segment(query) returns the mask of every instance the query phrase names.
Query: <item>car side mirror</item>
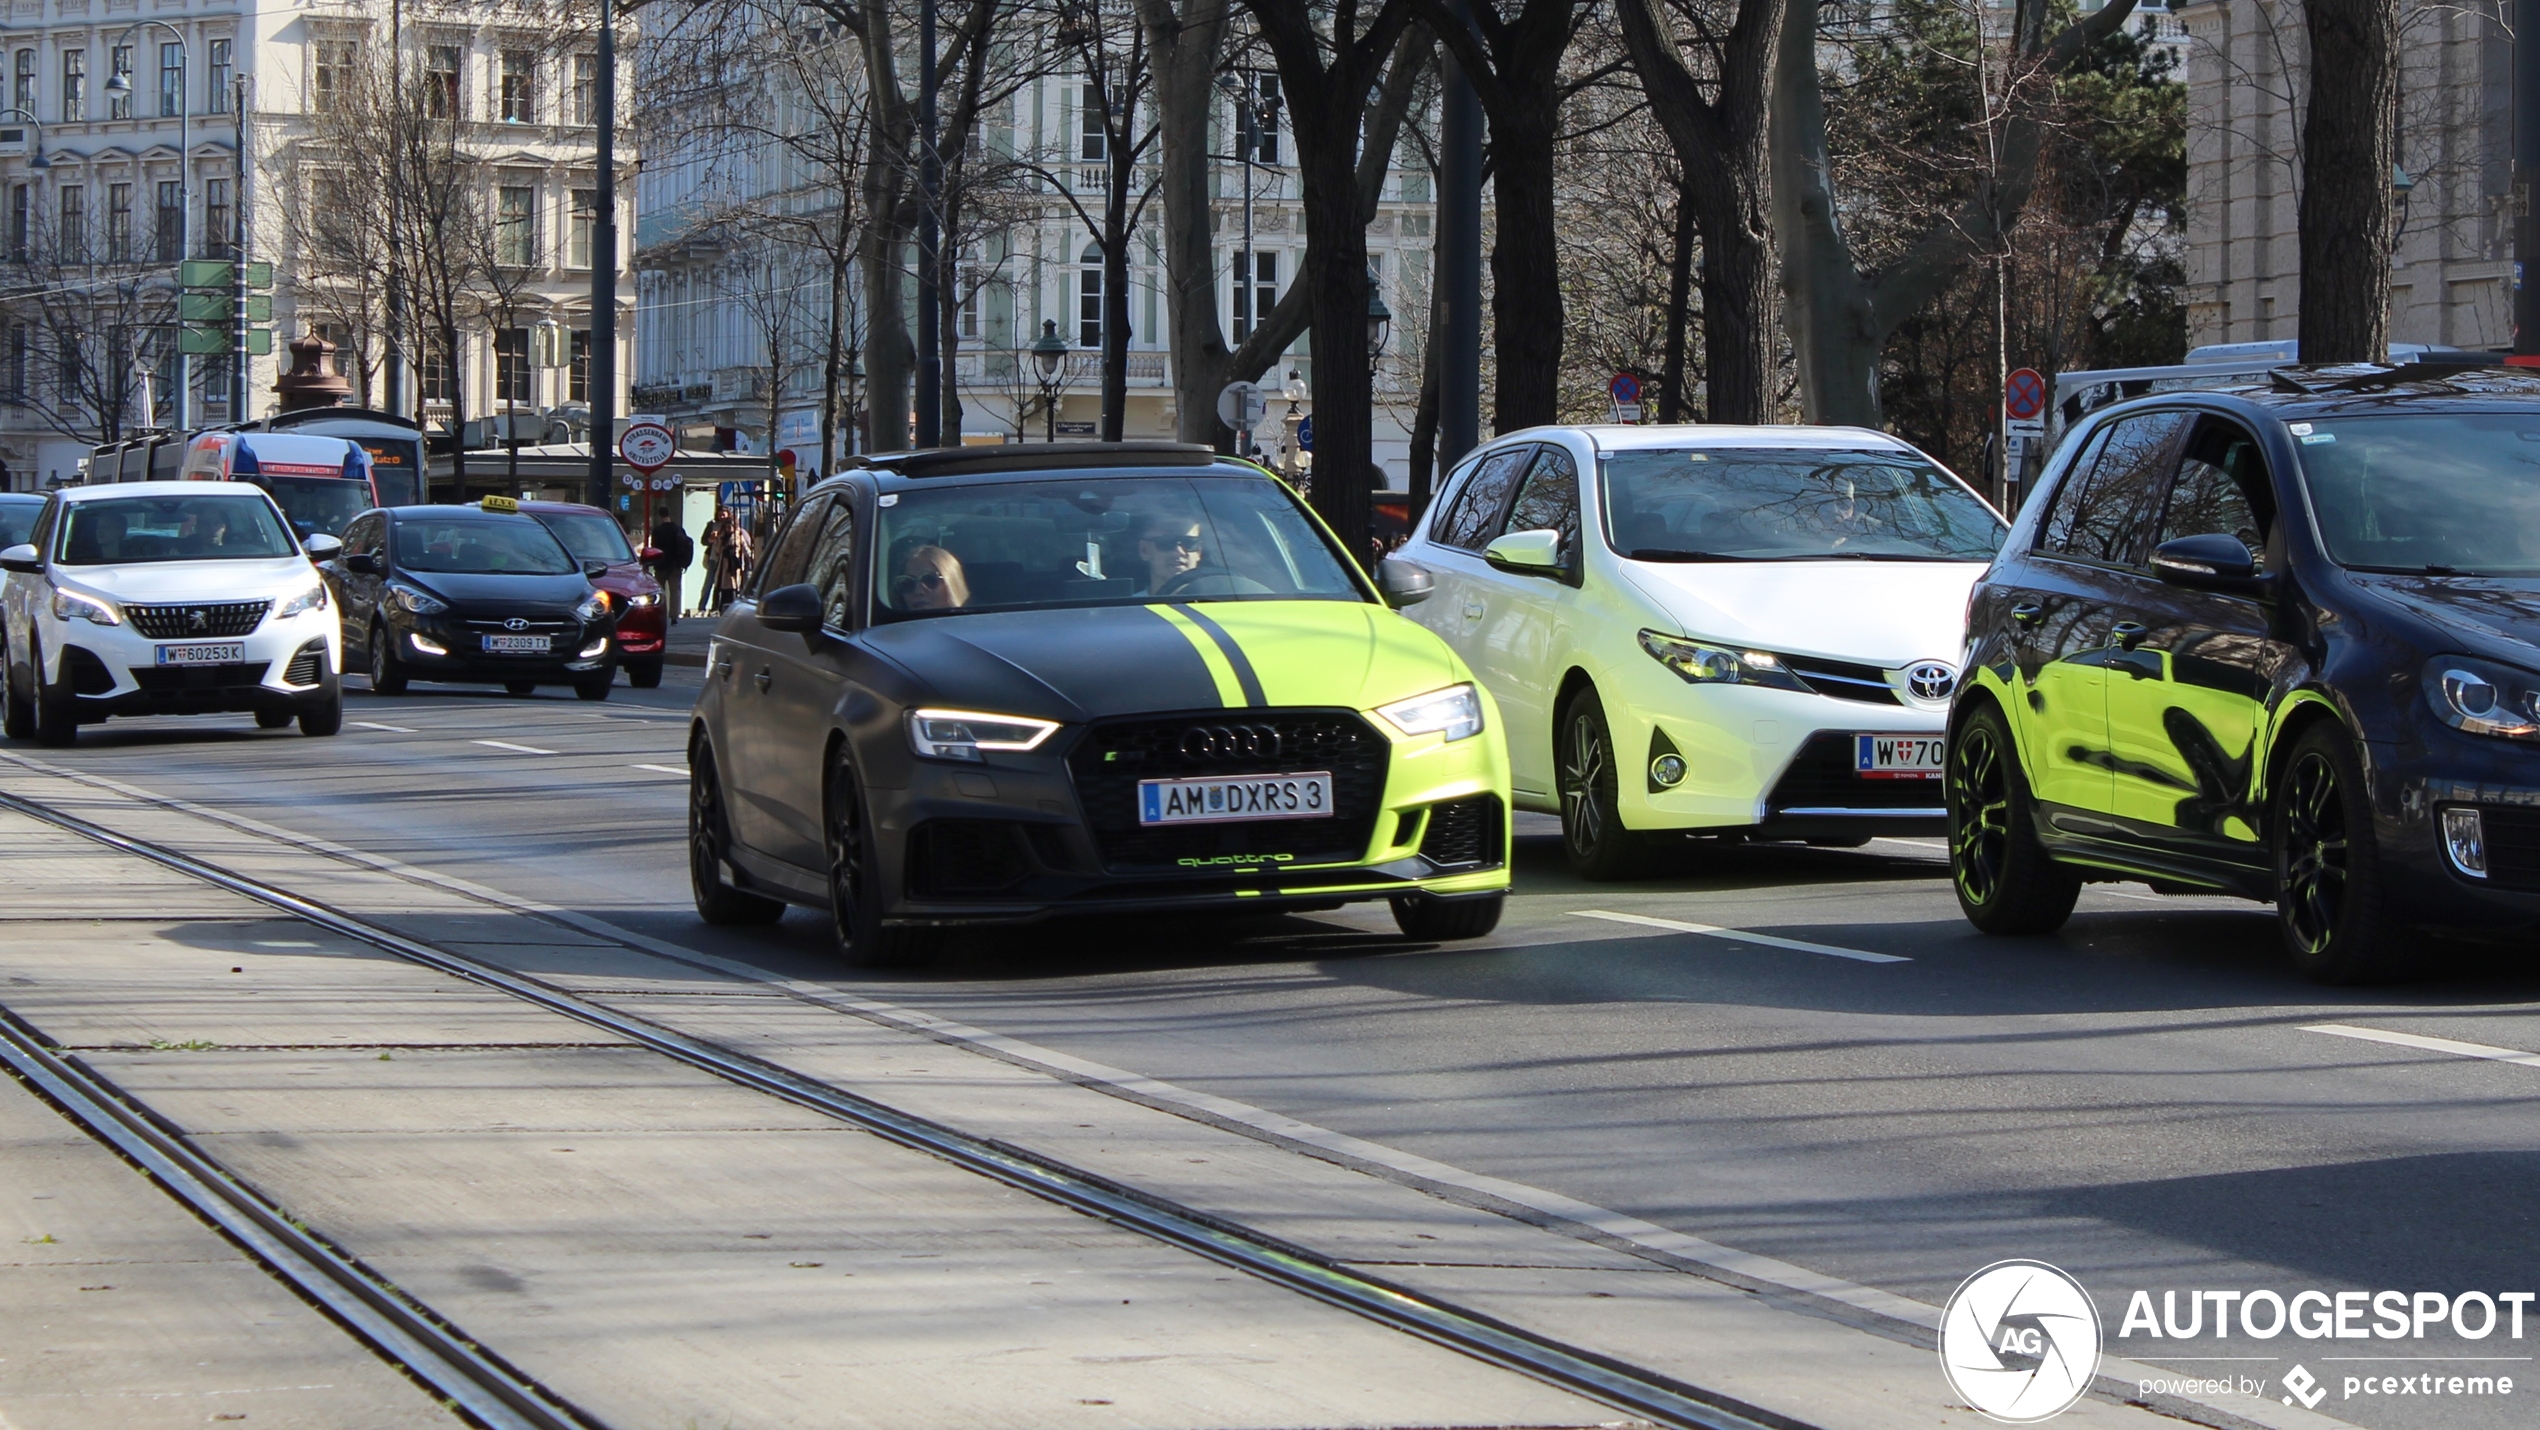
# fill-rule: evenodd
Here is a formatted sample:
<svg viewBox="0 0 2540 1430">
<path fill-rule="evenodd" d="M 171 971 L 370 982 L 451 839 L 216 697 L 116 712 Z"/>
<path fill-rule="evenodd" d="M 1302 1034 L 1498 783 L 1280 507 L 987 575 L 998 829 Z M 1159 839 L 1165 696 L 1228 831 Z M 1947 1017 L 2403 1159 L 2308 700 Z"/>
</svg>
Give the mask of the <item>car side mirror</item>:
<svg viewBox="0 0 2540 1430">
<path fill-rule="evenodd" d="M 756 617 L 764 628 L 776 632 L 815 635 L 822 625 L 822 598 L 818 588 L 808 583 L 799 583 L 775 589 L 759 599 Z"/>
<path fill-rule="evenodd" d="M 377 575 L 382 573 L 382 565 L 378 555 L 368 552 L 353 552 L 340 557 L 338 564 L 345 571 L 365 575 Z"/>
<path fill-rule="evenodd" d="M 1377 563 L 1376 580 L 1380 594 L 1388 606 L 1396 610 L 1428 599 L 1434 593 L 1434 578 L 1428 570 L 1406 560 L 1389 556 Z"/>
<path fill-rule="evenodd" d="M 35 546 L 27 543 L 20 543 L 0 551 L 0 569 L 25 574 L 41 574 L 42 562 Z"/>
<path fill-rule="evenodd" d="M 2153 552 L 2150 563 L 2157 576 L 2166 583 L 2189 588 L 2241 594 L 2259 594 L 2269 583 L 2259 574 L 2252 554 L 2236 536 L 2216 533 L 2180 537 L 2164 543 Z"/>
<path fill-rule="evenodd" d="M 611 564 L 605 560 L 591 559 L 581 563 L 582 571 L 586 578 L 597 579 L 608 574 Z"/>
<path fill-rule="evenodd" d="M 637 555 L 639 560 L 645 562 L 651 562 L 656 560 L 663 554 L 658 547 L 647 545 L 638 550 Z"/>
<path fill-rule="evenodd" d="M 340 553 L 342 546 L 340 539 L 324 533 L 315 533 L 303 538 L 304 551 L 312 561 L 320 562 L 334 558 Z"/>
<path fill-rule="evenodd" d="M 1561 534 L 1556 530 L 1542 529 L 1508 533 L 1490 542 L 1483 553 L 1486 560 L 1495 568 L 1519 574 L 1546 576 L 1558 576 L 1563 570 Z"/>
</svg>

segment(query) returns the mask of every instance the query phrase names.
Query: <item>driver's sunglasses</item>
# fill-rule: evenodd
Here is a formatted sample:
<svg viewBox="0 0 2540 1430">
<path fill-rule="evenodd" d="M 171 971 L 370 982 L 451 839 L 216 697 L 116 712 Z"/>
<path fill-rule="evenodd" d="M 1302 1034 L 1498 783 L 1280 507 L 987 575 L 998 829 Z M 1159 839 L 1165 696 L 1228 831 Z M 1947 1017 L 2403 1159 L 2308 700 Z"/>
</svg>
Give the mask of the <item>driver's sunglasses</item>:
<svg viewBox="0 0 2540 1430">
<path fill-rule="evenodd" d="M 905 574 L 896 578 L 896 590 L 904 593 L 914 591 L 921 588 L 931 590 L 942 588 L 947 584 L 946 576 L 939 570 L 930 570 L 922 574 Z"/>
<path fill-rule="evenodd" d="M 1169 544 L 1182 551 L 1197 552 L 1203 550 L 1203 539 L 1197 532 L 1171 538 Z"/>
</svg>

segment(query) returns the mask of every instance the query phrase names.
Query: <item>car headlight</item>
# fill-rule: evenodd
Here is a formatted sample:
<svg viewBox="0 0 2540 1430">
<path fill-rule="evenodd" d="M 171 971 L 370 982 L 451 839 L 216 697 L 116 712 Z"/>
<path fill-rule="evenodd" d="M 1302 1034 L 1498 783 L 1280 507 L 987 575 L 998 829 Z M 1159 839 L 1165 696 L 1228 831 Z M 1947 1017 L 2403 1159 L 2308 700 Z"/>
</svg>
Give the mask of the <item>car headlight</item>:
<svg viewBox="0 0 2540 1430">
<path fill-rule="evenodd" d="M 1481 702 L 1472 684 L 1461 684 L 1378 708 L 1376 713 L 1406 735 L 1441 733 L 1449 743 L 1481 733 L 1484 723 Z"/>
<path fill-rule="evenodd" d="M 324 611 L 327 607 L 328 599 L 325 585 L 321 581 L 283 603 L 276 612 L 276 618 L 286 618 L 310 611 Z"/>
<path fill-rule="evenodd" d="M 574 613 L 577 619 L 587 624 L 601 621 L 608 616 L 610 608 L 608 599 L 604 593 L 595 592 L 576 607 Z"/>
<path fill-rule="evenodd" d="M 417 588 L 399 583 L 391 583 L 388 588 L 391 599 L 398 605 L 412 614 L 425 615 L 440 613 L 448 609 L 445 602 Z"/>
<path fill-rule="evenodd" d="M 975 762 L 981 760 L 985 751 L 1022 752 L 1036 749 L 1061 727 L 1058 722 L 1010 715 L 946 709 L 918 709 L 908 716 L 908 730 L 913 750 L 921 757 Z"/>
<path fill-rule="evenodd" d="M 652 607 L 660 604 L 661 598 L 658 594 L 644 593 L 634 595 L 626 599 L 628 606 L 632 609 L 642 609 Z"/>
<path fill-rule="evenodd" d="M 1793 690 L 1806 689 L 1770 652 L 1730 649 L 1644 629 L 1639 634 L 1639 642 L 1646 653 L 1691 685 L 1744 685 Z"/>
<path fill-rule="evenodd" d="M 2518 739 L 2540 739 L 2540 676 L 2498 663 L 2459 656 L 2440 656 L 2425 665 L 2422 679 L 2428 701 L 2435 713 L 2449 725 L 2467 732 Z"/>
<path fill-rule="evenodd" d="M 74 591 L 56 587 L 52 599 L 51 608 L 55 618 L 60 620 L 81 619 L 103 626 L 121 625 L 120 615 L 110 602 Z"/>
</svg>

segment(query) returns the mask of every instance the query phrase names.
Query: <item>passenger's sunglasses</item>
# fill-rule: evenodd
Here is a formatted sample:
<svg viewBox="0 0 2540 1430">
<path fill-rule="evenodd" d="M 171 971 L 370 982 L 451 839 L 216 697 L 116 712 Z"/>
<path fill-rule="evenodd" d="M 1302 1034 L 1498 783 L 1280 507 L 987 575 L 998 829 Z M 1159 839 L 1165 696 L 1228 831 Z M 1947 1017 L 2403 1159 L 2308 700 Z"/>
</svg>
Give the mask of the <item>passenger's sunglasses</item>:
<svg viewBox="0 0 2540 1430">
<path fill-rule="evenodd" d="M 940 589 L 948 583 L 945 576 L 940 570 L 930 570 L 922 574 L 905 574 L 896 578 L 896 590 L 903 593 L 912 592 L 921 588 L 929 590 Z"/>
</svg>

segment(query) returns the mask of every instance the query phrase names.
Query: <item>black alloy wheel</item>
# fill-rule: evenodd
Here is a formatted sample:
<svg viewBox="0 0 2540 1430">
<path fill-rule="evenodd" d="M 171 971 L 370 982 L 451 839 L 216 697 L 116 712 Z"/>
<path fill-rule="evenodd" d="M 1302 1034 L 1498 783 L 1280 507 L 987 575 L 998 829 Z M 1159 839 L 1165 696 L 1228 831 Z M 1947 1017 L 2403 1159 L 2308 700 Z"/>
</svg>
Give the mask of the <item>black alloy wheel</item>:
<svg viewBox="0 0 2540 1430">
<path fill-rule="evenodd" d="M 368 669 L 370 688 L 374 694 L 388 696 L 401 695 L 407 689 L 408 678 L 393 649 L 394 635 L 383 625 L 373 625 L 368 644 Z"/>
<path fill-rule="evenodd" d="M 2078 871 L 2052 860 L 2036 837 L 2034 809 L 2006 722 L 1998 707 L 1986 703 L 1971 711 L 1950 739 L 1945 777 L 1949 846 L 1954 889 L 1966 918 L 1981 931 L 2001 936 L 2051 933 L 2068 920 L 2083 882 Z"/>
<path fill-rule="evenodd" d="M 5 644 L 0 644 L 0 697 L 4 697 L 5 714 L 0 716 L 0 733 L 11 739 L 31 739 L 35 733 L 35 701 L 26 684 L 18 680 L 17 667 L 9 657 Z"/>
<path fill-rule="evenodd" d="M 913 966 L 932 961 L 941 944 L 941 929 L 890 926 L 884 922 L 875 853 L 858 781 L 842 747 L 831 755 L 824 792 L 828 886 L 834 931 L 840 955 L 852 966 L 872 968 Z"/>
<path fill-rule="evenodd" d="M 40 645 L 31 650 L 32 679 L 35 687 L 33 733 L 38 744 L 53 747 L 67 747 L 76 743 L 78 726 L 74 692 L 67 681 L 46 683 L 43 673 L 43 655 Z"/>
<path fill-rule="evenodd" d="M 1599 881 L 1629 878 L 1645 871 L 1647 842 L 1624 828 L 1617 809 L 1617 779 L 1610 733 L 1595 690 L 1582 688 L 1564 707 L 1556 736 L 1556 780 L 1560 800 L 1565 856 L 1571 869 L 1582 877 Z"/>
<path fill-rule="evenodd" d="M 2287 952 L 2300 970 L 2317 981 L 2335 984 L 2375 981 L 2396 973 L 2401 932 L 2387 912 L 2378 865 L 2377 848 L 2360 763 L 2342 728 L 2324 721 L 2304 731 L 2288 760 L 2273 819 L 2279 924 Z"/>
<path fill-rule="evenodd" d="M 726 814 L 710 746 L 700 737 L 691 751 L 688 846 L 693 898 L 698 915 L 706 924 L 721 926 L 764 926 L 779 922 L 786 907 L 784 902 L 734 888 L 722 877 L 730 842 Z"/>
</svg>

